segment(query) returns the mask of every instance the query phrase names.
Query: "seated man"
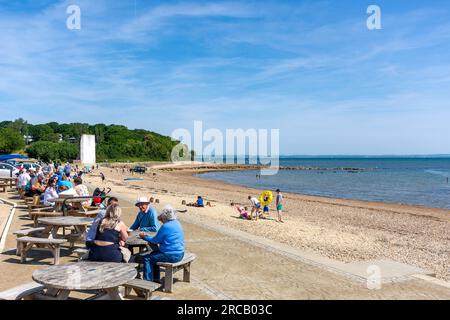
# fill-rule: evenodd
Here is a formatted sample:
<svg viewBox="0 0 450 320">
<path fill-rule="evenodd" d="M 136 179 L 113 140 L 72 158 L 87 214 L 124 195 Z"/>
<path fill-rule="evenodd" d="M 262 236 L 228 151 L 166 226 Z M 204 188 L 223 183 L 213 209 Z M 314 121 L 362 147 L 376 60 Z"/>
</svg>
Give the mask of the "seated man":
<svg viewBox="0 0 450 320">
<path fill-rule="evenodd" d="M 195 203 L 191 203 L 187 204 L 187 206 L 196 207 L 205 207 L 204 205 L 203 198 L 200 196 L 198 196 L 197 201 Z"/>
<path fill-rule="evenodd" d="M 26 188 L 25 196 L 30 197 L 32 197 L 36 195 L 40 195 L 45 191 L 46 187 L 44 183 L 44 177 L 43 175 L 39 175 L 37 178 L 37 180 L 32 186 L 31 183 L 34 180 L 30 180 L 29 184 Z"/>
<path fill-rule="evenodd" d="M 197 203 L 197 207 L 204 207 L 203 198 L 200 196 L 198 196 Z"/>
<path fill-rule="evenodd" d="M 184 256 L 184 233 L 181 225 L 176 218 L 176 210 L 169 206 L 166 206 L 158 216 L 158 220 L 163 224 L 156 235 L 152 237 L 145 235 L 144 231 L 138 235 L 143 239 L 154 244 L 159 244 L 159 250 L 153 251 L 151 253 L 140 256 L 144 264 L 144 280 L 158 282 L 160 281 L 160 270 L 156 263 L 161 262 L 166 262 L 175 263 L 181 261 Z"/>
<path fill-rule="evenodd" d="M 140 197 L 137 201 L 135 205 L 139 208 L 139 212 L 134 223 L 130 227 L 131 230 L 137 230 L 147 232 L 156 232 L 160 229 L 160 224 L 157 219 L 157 212 L 155 208 L 149 205 L 150 202 L 147 197 Z"/>
</svg>

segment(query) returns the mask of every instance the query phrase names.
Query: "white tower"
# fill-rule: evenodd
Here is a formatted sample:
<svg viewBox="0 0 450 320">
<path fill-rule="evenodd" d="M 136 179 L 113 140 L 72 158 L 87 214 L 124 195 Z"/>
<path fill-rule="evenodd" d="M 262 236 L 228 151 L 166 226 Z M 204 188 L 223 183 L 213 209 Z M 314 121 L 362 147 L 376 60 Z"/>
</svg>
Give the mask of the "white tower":
<svg viewBox="0 0 450 320">
<path fill-rule="evenodd" d="M 87 165 L 94 165 L 96 162 L 96 150 L 95 135 L 88 135 L 84 134 L 81 138 L 80 147 L 80 159 L 82 164 Z"/>
</svg>

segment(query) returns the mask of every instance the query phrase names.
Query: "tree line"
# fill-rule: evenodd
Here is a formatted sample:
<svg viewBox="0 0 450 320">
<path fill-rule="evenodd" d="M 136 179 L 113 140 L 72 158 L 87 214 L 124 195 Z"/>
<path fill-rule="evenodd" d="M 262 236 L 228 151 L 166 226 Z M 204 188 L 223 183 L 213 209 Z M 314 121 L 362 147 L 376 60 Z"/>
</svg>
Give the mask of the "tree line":
<svg viewBox="0 0 450 320">
<path fill-rule="evenodd" d="M 60 124 L 56 122 L 51 122 L 44 124 L 33 125 L 20 118 L 13 121 L 6 121 L 0 122 L 0 153 L 25 152 L 28 156 L 45 161 L 52 160 L 68 161 L 75 160 L 79 157 L 79 145 L 82 134 L 95 134 L 96 142 L 96 156 L 98 162 L 113 161 L 169 161 L 173 147 L 180 142 L 151 131 L 139 129 L 131 130 L 121 125 L 90 124 L 80 123 Z M 32 142 L 26 146 L 24 137 L 29 137 Z"/>
</svg>

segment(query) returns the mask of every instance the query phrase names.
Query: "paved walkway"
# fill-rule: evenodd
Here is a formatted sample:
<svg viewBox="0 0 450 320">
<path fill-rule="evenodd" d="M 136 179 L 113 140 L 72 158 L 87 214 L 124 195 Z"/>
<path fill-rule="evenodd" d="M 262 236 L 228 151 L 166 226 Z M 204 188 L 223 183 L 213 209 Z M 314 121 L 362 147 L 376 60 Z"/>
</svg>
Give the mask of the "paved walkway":
<svg viewBox="0 0 450 320">
<path fill-rule="evenodd" d="M 365 281 L 328 268 L 326 264 L 322 266 L 314 265 L 313 260 L 305 260 L 299 252 L 291 251 L 281 244 L 260 242 L 261 240 L 233 230 L 223 230 L 216 226 L 206 226 L 192 218 L 187 214 L 179 214 L 185 230 L 187 251 L 195 253 L 198 257 L 192 266 L 192 280 L 190 284 L 179 282 L 175 283 L 173 295 L 156 291 L 155 297 L 178 299 L 450 299 L 450 289 L 425 280 L 416 278 L 392 283 L 383 283 L 380 290 L 368 290 Z M 18 209 L 9 230 L 4 253 L 0 255 L 0 290 L 31 281 L 31 275 L 34 270 L 46 267 L 53 259 L 46 253 L 36 252 L 29 256 L 37 259 L 20 265 L 18 257 L 14 255 L 15 237 L 10 233 L 26 225 L 32 225 L 23 207 Z M 130 199 L 121 199 L 121 205 L 124 209 L 124 221 L 130 226 L 137 212 Z M 62 263 L 75 261 L 75 257 L 70 255 L 69 251 L 63 250 Z M 175 276 L 182 277 L 182 273 Z"/>
</svg>

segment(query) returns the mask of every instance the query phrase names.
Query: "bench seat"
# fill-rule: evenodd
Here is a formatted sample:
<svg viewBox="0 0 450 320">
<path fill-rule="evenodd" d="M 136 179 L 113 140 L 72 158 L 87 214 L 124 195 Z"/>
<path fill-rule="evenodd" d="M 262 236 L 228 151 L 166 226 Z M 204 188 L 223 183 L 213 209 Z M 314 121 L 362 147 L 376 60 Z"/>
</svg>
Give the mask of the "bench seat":
<svg viewBox="0 0 450 320">
<path fill-rule="evenodd" d="M 192 262 L 196 259 L 196 254 L 186 252 L 183 258 L 180 262 L 175 263 L 163 262 L 158 262 L 157 265 L 164 269 L 165 274 L 164 285 L 164 292 L 172 292 L 173 282 L 173 277 L 176 272 L 180 270 L 184 270 L 183 277 L 183 282 L 190 282 L 190 266 Z"/>
<path fill-rule="evenodd" d="M 25 284 L 0 292 L 0 300 L 28 300 L 32 299 L 34 294 L 39 293 L 40 293 L 44 290 L 44 286 L 37 283 L 35 281 Z"/>
<path fill-rule="evenodd" d="M 145 299 L 146 300 L 150 300 L 151 298 L 152 293 L 160 287 L 161 287 L 161 284 L 153 282 L 140 279 L 134 279 L 130 281 L 123 285 L 125 289 L 125 293 L 124 297 L 128 297 L 130 294 L 132 289 L 134 289 L 137 294 L 143 294 Z"/>
<path fill-rule="evenodd" d="M 28 251 L 34 247 L 35 250 L 40 250 L 49 251 L 53 254 L 54 258 L 54 264 L 57 265 L 59 264 L 60 252 L 60 246 L 68 240 L 64 239 L 53 239 L 24 236 L 17 238 L 21 259 L 21 263 L 26 262 L 26 256 Z"/>
<path fill-rule="evenodd" d="M 45 229 L 45 227 L 37 227 L 35 228 L 29 228 L 16 231 L 12 234 L 16 235 L 17 238 L 20 238 L 26 236 L 38 237 L 40 233 L 42 233 Z M 17 242 L 16 255 L 20 255 L 20 247 L 19 242 Z"/>
</svg>

